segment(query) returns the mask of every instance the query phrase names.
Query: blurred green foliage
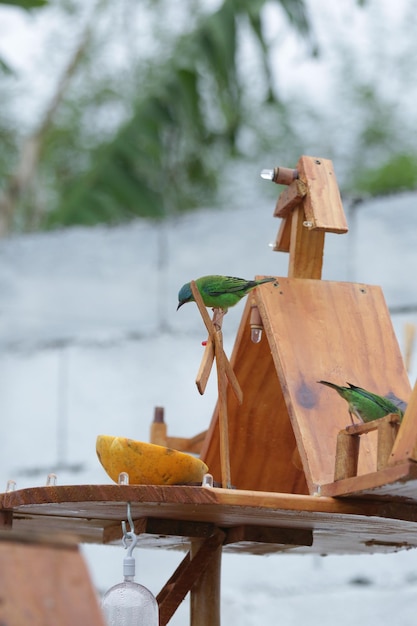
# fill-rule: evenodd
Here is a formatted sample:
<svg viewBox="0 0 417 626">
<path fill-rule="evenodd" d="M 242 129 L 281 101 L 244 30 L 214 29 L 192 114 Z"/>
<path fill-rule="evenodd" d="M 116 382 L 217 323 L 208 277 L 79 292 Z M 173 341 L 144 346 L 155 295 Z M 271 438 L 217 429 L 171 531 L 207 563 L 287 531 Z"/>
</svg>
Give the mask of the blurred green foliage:
<svg viewBox="0 0 417 626">
<path fill-rule="evenodd" d="M 388 160 L 378 167 L 372 168 L 367 168 L 359 175 L 358 175 L 353 183 L 354 188 L 359 191 L 367 193 L 374 196 L 379 195 L 383 195 L 403 191 L 417 189 L 417 154 L 395 154 Z"/>
<path fill-rule="evenodd" d="M 46 113 L 30 138 L 37 149 L 31 163 L 24 131 L 19 127 L 14 90 L 15 70 L 0 59 L 0 93 L 3 101 L 0 119 L 0 211 L 8 215 L 10 230 L 30 230 L 102 223 L 113 224 L 138 217 L 159 219 L 203 206 L 216 206 L 220 177 L 233 158 L 257 159 L 257 163 L 293 165 L 300 154 L 314 154 L 335 160 L 342 191 L 378 194 L 416 188 L 416 147 L 410 144 L 402 111 L 396 100 L 400 84 L 386 94 L 381 89 L 381 63 L 388 72 L 389 60 L 381 58 L 380 33 L 375 40 L 375 70 L 362 75 L 363 58 L 355 58 L 354 42 L 337 40 L 334 72 L 336 107 L 327 111 L 308 102 L 300 88 L 297 94 L 284 98 L 277 92 L 276 67 L 271 67 L 270 46 L 282 43 L 268 40 L 265 20 L 272 5 L 282 13 L 285 35 L 295 32 L 312 60 L 319 55 L 305 0 L 222 0 L 214 10 L 197 1 L 189 0 L 184 20 L 169 21 L 170 0 L 144 0 L 136 7 L 147 26 L 139 34 L 132 15 L 132 6 L 125 2 L 125 23 L 114 23 L 124 12 L 106 0 L 95 0 L 90 25 L 75 54 L 67 79 L 57 85 L 57 106 Z M 76 30 L 84 5 L 76 0 L 54 0 L 53 9 L 66 17 L 69 31 Z M 118 47 L 107 36 L 118 28 L 121 38 L 142 37 L 147 42 L 132 48 L 122 65 L 117 63 Z M 397 72 L 391 78 L 408 80 L 411 58 L 405 46 L 403 59 L 392 59 Z M 251 48 L 250 64 L 242 62 L 242 41 Z M 25 8 L 39 8 L 44 2 L 29 1 L 13 3 Z M 265 193 L 276 194 L 276 189 L 267 188 Z M 60 42 L 50 42 L 51 50 Z M 21 171 L 30 175 L 19 179 Z"/>
<path fill-rule="evenodd" d="M 137 216 L 158 218 L 189 210 L 201 205 L 215 202 L 219 170 L 228 157 L 238 153 L 237 137 L 244 120 L 244 100 L 242 96 L 242 81 L 237 64 L 239 22 L 244 19 L 250 24 L 264 54 L 268 52 L 261 25 L 263 1 L 225 0 L 215 12 L 199 16 L 193 29 L 177 38 L 169 58 L 159 59 L 142 73 L 140 79 L 145 88 L 134 94 L 131 104 L 131 115 L 108 140 L 88 149 L 88 166 L 81 172 L 66 171 L 63 177 L 55 169 L 55 180 L 60 180 L 60 193 L 54 208 L 46 213 L 41 225 L 48 228 L 76 223 L 88 225 L 99 222 L 114 223 Z M 292 26 L 304 34 L 308 33 L 308 23 L 303 0 L 294 0 L 289 3 L 281 2 Z M 47 162 L 59 164 L 54 154 L 57 147 L 57 132 L 63 132 L 55 126 L 47 135 Z M 274 99 L 268 74 L 268 99 Z"/>
</svg>

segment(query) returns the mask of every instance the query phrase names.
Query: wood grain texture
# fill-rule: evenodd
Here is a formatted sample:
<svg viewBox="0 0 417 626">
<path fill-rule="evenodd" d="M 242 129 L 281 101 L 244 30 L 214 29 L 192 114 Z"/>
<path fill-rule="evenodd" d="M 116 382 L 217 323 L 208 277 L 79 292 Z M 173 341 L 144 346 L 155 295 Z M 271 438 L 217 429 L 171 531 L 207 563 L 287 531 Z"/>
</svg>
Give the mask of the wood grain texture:
<svg viewBox="0 0 417 626">
<path fill-rule="evenodd" d="M 221 596 L 221 575 L 222 543 L 225 535 L 222 532 L 221 542 L 218 543 L 211 552 L 204 568 L 199 565 L 199 575 L 195 581 L 191 589 L 190 606 L 190 623 L 200 626 L 220 626 L 221 620 L 221 604 L 220 600 Z M 193 560 L 199 557 L 199 553 L 204 548 L 204 544 L 200 541 L 192 541 L 190 553 Z"/>
<path fill-rule="evenodd" d="M 239 407 L 229 387 L 227 391 L 227 407 L 229 427 L 230 457 L 232 483 L 235 488 L 298 493 L 308 493 L 303 472 L 296 468 L 290 460 L 296 443 L 266 335 L 258 345 L 251 342 L 249 321 L 251 304 L 248 298 L 231 359 L 231 363 L 243 391 L 243 403 Z M 207 464 L 215 479 L 220 481 L 220 446 L 218 424 L 218 408 L 216 406 L 205 444 L 201 451 L 201 457 Z M 263 290 L 263 286 L 254 291 Z"/>
<path fill-rule="evenodd" d="M 386 501 L 399 499 L 416 503 L 417 501 L 417 464 L 413 462 L 406 462 L 391 467 L 387 466 L 377 471 L 372 472 L 359 476 L 344 479 L 324 485 L 320 486 L 320 494 L 326 496 L 335 497 L 346 496 L 351 497 L 374 498 L 385 499 Z"/>
<path fill-rule="evenodd" d="M 332 162 L 326 159 L 308 156 L 302 156 L 297 163 L 297 168 L 300 180 L 306 184 L 308 190 L 303 202 L 305 218 L 313 223 L 313 228 L 336 233 L 346 233 L 348 229 L 340 194 Z"/>
<path fill-rule="evenodd" d="M 288 217 L 282 218 L 280 226 L 273 249 L 274 251 L 285 252 L 290 252 L 291 230 L 291 224 L 292 218 L 291 213 Z"/>
<path fill-rule="evenodd" d="M 198 622 L 196 611 L 192 611 L 191 624 L 199 624 L 199 626 L 211 625 L 220 626 L 220 559 L 218 558 L 224 538 L 224 533 L 217 529 L 213 535 L 198 543 L 195 550 L 188 553 L 158 595 L 157 600 L 159 608 L 159 626 L 164 626 L 168 623 L 180 604 L 194 584 L 198 585 L 200 577 L 205 574 L 206 581 L 212 587 L 206 595 L 203 588 L 196 590 L 192 603 L 197 604 L 201 612 Z M 215 566 L 210 568 L 211 563 L 214 558 Z M 217 595 L 212 592 L 218 586 Z M 208 605 L 211 599 L 212 605 Z"/>
<path fill-rule="evenodd" d="M 333 482 L 337 435 L 349 422 L 346 402 L 333 391 L 318 384 L 318 379 L 330 380 L 340 384 L 352 382 L 382 395 L 392 392 L 407 401 L 410 394 L 410 386 L 384 297 L 379 287 L 358 284 L 302 279 L 279 278 L 277 285 L 269 283 L 254 291 L 254 296 L 263 320 L 265 335 L 260 344 L 251 344 L 248 322 L 249 302 L 245 308 L 231 360 L 244 394 L 244 401 L 239 410 L 229 392 L 228 406 L 233 484 L 240 488 L 299 493 L 305 492 L 304 478 L 291 461 L 295 435 L 310 493 L 314 493 L 319 485 Z M 377 460 L 377 433 L 370 433 L 362 437 L 358 468 L 358 475 L 375 472 Z M 218 481 L 219 475 L 217 417 L 216 408 L 201 455 Z"/>
<path fill-rule="evenodd" d="M 305 216 L 302 206 L 294 210 L 291 216 L 290 251 L 288 274 L 289 278 L 307 278 L 320 279 L 322 274 L 325 234 L 324 230 L 309 229 L 304 226 Z"/>
<path fill-rule="evenodd" d="M 417 460 L 417 381 L 415 384 L 397 436 L 388 463 L 392 465 L 403 462 L 408 459 Z"/>
<path fill-rule="evenodd" d="M 345 430 L 338 432 L 336 446 L 336 455 L 334 479 L 336 481 L 358 475 L 357 474 L 360 442 L 359 435 L 349 435 Z"/>
<path fill-rule="evenodd" d="M 104 626 L 104 621 L 86 566 L 76 544 L 71 545 L 54 539 L 48 542 L 48 538 L 38 541 L 32 538 L 32 542 L 19 540 L 9 531 L 0 543 L 0 623 L 9 626 L 20 626 L 27 623 L 33 626 L 72 626 L 76 624 L 88 624 L 92 626 Z"/>
<path fill-rule="evenodd" d="M 271 534 L 270 529 L 302 529 L 314 532 L 312 546 L 294 546 L 254 541 L 253 531 L 246 545 L 241 543 L 226 545 L 224 551 L 258 553 L 260 546 L 264 554 L 290 550 L 295 553 L 340 554 L 387 552 L 409 547 L 417 547 L 417 509 L 414 502 L 408 503 L 402 499 L 396 501 L 375 490 L 370 496 L 339 498 L 265 492 L 259 491 L 177 486 L 136 486 L 108 485 L 75 485 L 24 489 L 0 495 L 0 508 L 13 512 L 13 530 L 6 533 L 22 532 L 28 535 L 40 529 L 52 535 L 70 530 L 80 541 L 102 543 L 104 529 L 126 520 L 126 502 L 131 502 L 133 520 L 159 518 L 154 530 L 162 530 L 161 520 L 166 520 L 162 535 L 139 535 L 138 547 L 164 547 L 188 550 L 190 538 L 182 537 L 177 542 L 167 532 L 180 532 L 179 527 L 202 537 L 201 524 L 213 524 L 223 529 L 244 525 L 259 527 L 261 540 L 262 533 Z M 396 472 L 398 483 L 415 489 L 417 478 L 417 464 L 410 463 L 390 469 Z M 284 534 L 275 540 L 283 542 Z M 188 526 L 179 523 L 187 522 Z"/>
<path fill-rule="evenodd" d="M 296 179 L 286 188 L 282 191 L 277 201 L 274 213 L 274 217 L 286 218 L 292 210 L 293 209 L 300 204 L 307 193 L 307 186 L 303 181 Z"/>
<path fill-rule="evenodd" d="M 302 279 L 279 278 L 277 286 L 269 284 L 254 293 L 262 319 L 269 347 L 282 391 L 301 457 L 310 493 L 314 493 L 319 485 L 333 480 L 337 433 L 349 423 L 347 404 L 337 393 L 318 384 L 318 380 L 329 380 L 339 384 L 351 382 L 384 396 L 391 391 L 407 402 L 410 395 L 410 385 L 382 292 L 379 287 L 358 284 Z M 376 466 L 376 433 L 370 433 L 362 438 L 358 470 L 359 474 L 373 472 Z M 240 357 L 254 364 L 253 356 L 247 352 Z M 245 395 L 250 382 L 248 378 L 247 385 L 242 383 Z M 266 349 L 263 357 L 267 360 Z M 252 369 L 248 362 L 246 367 Z"/>
<path fill-rule="evenodd" d="M 303 476 L 292 463 L 291 458 L 296 439 L 310 494 L 316 492 L 319 485 L 333 482 L 337 433 L 350 423 L 346 402 L 333 391 L 318 384 L 318 380 L 330 380 L 340 384 L 352 382 L 382 395 L 392 392 L 407 401 L 410 395 L 410 385 L 382 292 L 378 286 L 303 279 L 279 278 L 277 284 L 269 283 L 254 291 L 254 297 L 264 324 L 264 336 L 260 344 L 252 344 L 248 324 L 249 302 L 245 308 L 231 360 L 245 396 L 240 410 L 229 393 L 228 406 L 233 484 L 239 488 L 298 493 L 306 491 Z M 216 408 L 201 455 L 218 481 L 219 477 L 219 461 Z M 377 460 L 377 433 L 370 433 L 361 440 L 358 475 L 375 472 Z"/>
</svg>

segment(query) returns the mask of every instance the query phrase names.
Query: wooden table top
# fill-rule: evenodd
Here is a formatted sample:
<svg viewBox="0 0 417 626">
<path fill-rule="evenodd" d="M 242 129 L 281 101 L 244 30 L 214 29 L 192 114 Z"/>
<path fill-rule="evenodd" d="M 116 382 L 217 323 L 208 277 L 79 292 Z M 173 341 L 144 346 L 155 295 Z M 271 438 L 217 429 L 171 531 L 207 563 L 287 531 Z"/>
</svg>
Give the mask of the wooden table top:
<svg viewBox="0 0 417 626">
<path fill-rule="evenodd" d="M 225 551 L 265 554 L 284 551 L 299 553 L 342 554 L 388 552 L 417 547 L 417 506 L 414 502 L 356 498 L 340 498 L 194 486 L 107 485 L 74 485 L 35 487 L 8 492 L 0 495 L 0 519 L 3 525 L 19 532 L 68 533 L 76 536 L 78 542 L 101 543 L 112 543 L 121 541 L 121 521 L 127 520 L 127 502 L 131 503 L 132 517 L 135 523 L 135 532 L 140 535 L 138 546 L 188 549 L 191 538 L 208 537 L 217 526 L 226 530 Z"/>
</svg>

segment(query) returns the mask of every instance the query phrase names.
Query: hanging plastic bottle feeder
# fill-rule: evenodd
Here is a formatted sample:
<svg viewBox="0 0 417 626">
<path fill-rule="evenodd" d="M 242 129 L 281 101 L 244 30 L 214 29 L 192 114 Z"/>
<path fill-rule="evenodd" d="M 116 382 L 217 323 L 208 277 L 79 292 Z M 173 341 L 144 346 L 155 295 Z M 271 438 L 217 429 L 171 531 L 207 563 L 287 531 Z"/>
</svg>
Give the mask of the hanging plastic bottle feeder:
<svg viewBox="0 0 417 626">
<path fill-rule="evenodd" d="M 135 558 L 131 555 L 138 541 L 138 537 L 134 532 L 134 527 L 130 512 L 130 503 L 128 503 L 128 515 L 131 531 L 127 533 L 125 522 L 122 522 L 123 534 L 123 544 L 127 551 L 127 555 L 123 560 L 123 572 L 124 580 L 109 589 L 102 598 L 102 610 L 108 626 L 159 626 L 159 613 L 157 601 L 152 593 L 144 586 L 134 582 L 135 572 Z"/>
</svg>

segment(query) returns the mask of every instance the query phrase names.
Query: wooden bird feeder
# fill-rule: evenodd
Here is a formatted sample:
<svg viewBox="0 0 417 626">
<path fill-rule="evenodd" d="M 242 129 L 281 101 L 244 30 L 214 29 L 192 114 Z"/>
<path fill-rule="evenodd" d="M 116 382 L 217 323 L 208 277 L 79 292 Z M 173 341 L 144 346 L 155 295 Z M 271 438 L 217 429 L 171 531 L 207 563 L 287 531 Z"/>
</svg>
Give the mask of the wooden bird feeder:
<svg viewBox="0 0 417 626">
<path fill-rule="evenodd" d="M 168 436 L 162 408 L 158 408 L 151 429 L 151 442 L 201 454 L 219 487 L 192 485 L 155 486 L 143 485 L 90 485 L 38 487 L 5 493 L 0 496 L 0 521 L 12 539 L 17 532 L 72 532 L 80 541 L 102 543 L 121 542 L 120 522 L 126 518 L 126 502 L 130 502 L 136 532 L 140 534 L 139 545 L 186 549 L 186 556 L 159 594 L 160 624 L 167 624 L 183 598 L 191 590 L 191 625 L 220 626 L 220 567 L 222 551 L 264 554 L 284 552 L 328 554 L 391 552 L 417 545 L 417 385 L 412 392 L 382 291 L 379 286 L 321 280 L 325 232 L 344 234 L 348 230 L 332 162 L 326 159 L 302 156 L 294 169 L 274 168 L 270 179 L 286 186 L 278 198 L 274 215 L 282 219 L 274 250 L 289 252 L 289 275 L 258 287 L 248 296 L 229 362 L 222 348 L 221 325 L 209 316 L 193 283 L 192 289 L 210 337 L 197 378 L 198 391 L 203 392 L 215 360 L 220 395 L 207 431 L 186 439 Z M 401 424 L 396 416 L 388 416 L 369 425 L 350 425 L 346 403 L 334 392 L 316 383 L 323 379 L 342 384 L 352 382 L 382 395 L 392 393 L 409 403 Z M 251 342 L 251 324 L 263 332 L 260 343 Z M 0 621 L 6 621 L 3 606 L 0 602 Z M 90 624 L 100 624 L 99 619 L 90 618 Z"/>
</svg>

